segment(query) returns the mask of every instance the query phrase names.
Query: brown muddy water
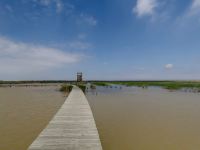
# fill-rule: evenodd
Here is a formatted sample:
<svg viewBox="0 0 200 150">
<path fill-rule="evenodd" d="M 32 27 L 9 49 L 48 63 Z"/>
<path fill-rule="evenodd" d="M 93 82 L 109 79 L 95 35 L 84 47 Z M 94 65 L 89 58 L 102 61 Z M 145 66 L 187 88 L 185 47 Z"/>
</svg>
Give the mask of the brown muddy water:
<svg viewBox="0 0 200 150">
<path fill-rule="evenodd" d="M 159 88 L 151 88 L 145 89 L 133 87 L 121 87 L 117 86 L 112 88 L 99 87 L 95 90 L 90 90 L 86 93 L 95 118 L 104 150 L 200 150 L 200 93 L 193 93 L 176 91 L 172 92 Z M 44 87 L 24 87 L 0 88 L 0 150 L 26 150 L 32 142 L 48 123 L 49 121 L 63 103 L 66 98 L 63 94 L 58 91 L 59 86 L 46 86 Z"/>
<path fill-rule="evenodd" d="M 178 91 L 170 92 L 166 90 L 158 88 L 151 88 L 145 89 L 133 87 L 123 87 L 121 90 L 119 87 L 113 88 L 98 87 L 97 90 L 90 90 L 87 94 L 88 99 L 95 117 L 96 122 L 104 150 L 200 150 L 200 94 L 196 93 L 190 93 Z"/>
<path fill-rule="evenodd" d="M 58 91 L 59 86 L 46 86 L 44 87 L 11 87 L 13 88 L 6 87 L 0 87 L 0 150 L 26 150 L 32 142 L 48 123 L 59 108 L 63 103 L 66 98 L 63 94 Z"/>
</svg>

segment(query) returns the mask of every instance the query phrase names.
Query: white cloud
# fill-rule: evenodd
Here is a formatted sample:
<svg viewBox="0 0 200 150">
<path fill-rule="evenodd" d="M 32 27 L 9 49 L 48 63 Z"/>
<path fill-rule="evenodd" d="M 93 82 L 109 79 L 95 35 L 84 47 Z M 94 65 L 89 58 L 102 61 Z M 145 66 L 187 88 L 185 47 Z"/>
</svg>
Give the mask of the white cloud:
<svg viewBox="0 0 200 150">
<path fill-rule="evenodd" d="M 80 15 L 81 21 L 82 21 L 92 26 L 96 26 L 98 22 L 97 21 L 93 16 L 88 15 L 81 13 Z"/>
<path fill-rule="evenodd" d="M 193 0 L 193 1 L 188 12 L 188 15 L 192 16 L 190 15 L 195 15 L 200 13 L 200 0 Z"/>
<path fill-rule="evenodd" d="M 47 6 L 53 5 L 51 4 L 55 5 L 56 9 L 57 14 L 58 13 L 62 12 L 64 6 L 62 0 L 35 0 L 33 1 L 38 2 L 42 5 Z"/>
<path fill-rule="evenodd" d="M 153 16 L 155 12 L 155 10 L 158 5 L 158 4 L 157 0 L 137 0 L 136 6 L 133 8 L 133 12 L 137 14 L 138 17 L 147 16 Z"/>
<path fill-rule="evenodd" d="M 165 69 L 171 69 L 175 66 L 172 64 L 166 64 L 165 67 Z"/>
<path fill-rule="evenodd" d="M 24 43 L 16 42 L 13 41 L 2 37 L 0 37 L 0 75 L 4 74 L 13 75 L 27 74 L 40 72 L 46 70 L 50 70 L 67 65 L 75 63 L 77 63 L 82 60 L 83 56 L 84 55 L 78 54 L 65 52 L 59 49 L 42 46 Z"/>
</svg>

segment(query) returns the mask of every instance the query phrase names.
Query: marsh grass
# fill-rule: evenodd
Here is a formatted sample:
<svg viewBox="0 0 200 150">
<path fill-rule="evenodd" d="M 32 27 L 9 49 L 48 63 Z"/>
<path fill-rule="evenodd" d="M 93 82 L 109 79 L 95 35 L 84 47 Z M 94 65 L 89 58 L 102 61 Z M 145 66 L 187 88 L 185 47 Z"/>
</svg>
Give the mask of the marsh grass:
<svg viewBox="0 0 200 150">
<path fill-rule="evenodd" d="M 171 90 L 177 90 L 185 88 L 192 89 L 196 89 L 194 90 L 200 89 L 200 82 L 194 81 L 108 81 L 106 82 L 94 82 L 95 85 L 102 86 L 106 86 L 111 84 L 115 84 L 129 86 L 133 86 L 144 87 L 142 88 L 146 87 L 151 86 L 156 86 Z"/>
<path fill-rule="evenodd" d="M 61 85 L 61 86 L 59 90 L 62 92 L 69 92 L 67 93 L 71 92 L 71 91 L 73 87 L 72 85 L 65 84 Z"/>
<path fill-rule="evenodd" d="M 99 86 L 109 86 L 110 84 L 110 82 L 92 82 L 92 84 Z"/>
<path fill-rule="evenodd" d="M 77 85 L 85 94 L 86 90 L 86 84 L 77 84 Z"/>
</svg>

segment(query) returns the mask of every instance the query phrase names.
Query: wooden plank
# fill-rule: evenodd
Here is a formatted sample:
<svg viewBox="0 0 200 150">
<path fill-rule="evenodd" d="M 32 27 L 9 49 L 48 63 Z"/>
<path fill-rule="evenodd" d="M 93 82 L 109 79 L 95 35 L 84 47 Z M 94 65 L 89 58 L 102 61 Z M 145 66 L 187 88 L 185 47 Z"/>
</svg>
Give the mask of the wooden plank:
<svg viewBox="0 0 200 150">
<path fill-rule="evenodd" d="M 87 100 L 84 94 L 78 87 L 74 87 L 65 102 L 57 113 L 49 123 L 47 126 L 30 146 L 27 150 L 102 150 L 101 142 L 100 141 L 98 132 L 91 109 Z"/>
</svg>

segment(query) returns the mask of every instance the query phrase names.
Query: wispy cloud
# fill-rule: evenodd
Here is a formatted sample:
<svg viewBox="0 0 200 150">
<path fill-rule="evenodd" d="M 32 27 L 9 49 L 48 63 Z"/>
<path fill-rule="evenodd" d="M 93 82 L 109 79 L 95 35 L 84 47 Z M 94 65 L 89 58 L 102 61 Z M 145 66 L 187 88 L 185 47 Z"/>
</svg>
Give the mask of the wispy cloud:
<svg viewBox="0 0 200 150">
<path fill-rule="evenodd" d="M 189 5 L 185 11 L 181 16 L 177 17 L 176 22 L 175 22 L 178 27 L 179 28 L 175 30 L 181 30 L 179 29 L 184 30 L 182 29 L 186 30 L 188 27 L 188 29 L 192 29 L 199 28 L 200 18 L 200 0 L 192 0 L 190 5 Z M 192 28 L 190 27 L 193 26 Z"/>
<path fill-rule="evenodd" d="M 98 22 L 94 17 L 83 13 L 80 14 L 80 18 L 79 22 L 86 23 L 89 25 L 94 26 L 96 26 Z"/>
<path fill-rule="evenodd" d="M 38 1 L 43 5 L 49 6 L 53 0 L 35 0 L 33 1 Z"/>
<path fill-rule="evenodd" d="M 57 43 L 53 43 L 49 44 L 51 45 L 51 47 L 62 49 L 67 49 L 71 51 L 78 52 L 82 52 L 82 54 L 84 49 L 84 53 L 85 52 L 91 49 L 92 47 L 93 49 L 93 44 L 89 42 L 84 39 L 76 38 L 78 39 L 70 41 L 66 41 L 63 43 L 59 43 L 55 42 Z"/>
<path fill-rule="evenodd" d="M 63 8 L 63 3 L 60 1 L 56 1 L 56 9 L 57 13 L 58 13 L 62 12 Z"/>
<path fill-rule="evenodd" d="M 166 70 L 167 68 L 168 70 L 173 68 L 175 66 L 172 64 L 167 64 L 164 66 Z"/>
<path fill-rule="evenodd" d="M 62 1 L 63 0 L 35 0 L 33 1 L 38 2 L 42 5 L 46 6 L 55 5 L 56 11 L 57 13 L 61 13 L 63 11 L 64 5 Z"/>
<path fill-rule="evenodd" d="M 78 24 L 83 25 L 81 24 L 86 24 L 90 26 L 96 26 L 98 23 L 97 19 L 93 16 L 89 14 L 82 12 L 81 13 L 76 10 L 75 6 L 67 1 L 63 0 L 32 0 L 35 2 L 40 5 L 44 6 L 46 10 L 47 9 L 51 9 L 53 8 L 57 9 L 55 10 L 57 14 L 62 14 L 60 13 L 67 15 L 65 16 L 71 15 L 72 17 L 73 18 L 77 18 L 74 20 L 76 20 Z M 54 7 L 51 7 L 52 6 Z"/>
<path fill-rule="evenodd" d="M 69 47 L 73 49 L 84 50 L 91 48 L 93 46 L 89 43 L 80 41 L 73 41 L 75 42 L 70 42 L 69 45 Z"/>
<path fill-rule="evenodd" d="M 10 5 L 6 5 L 5 8 L 8 12 L 13 12 L 13 9 Z"/>
<path fill-rule="evenodd" d="M 84 56 L 80 54 L 76 53 L 73 53 L 65 52 L 59 49 L 47 47 L 46 46 L 36 45 L 19 42 L 15 42 L 9 39 L 0 36 L 0 75 L 3 74 L 23 74 L 39 72 L 46 70 L 50 70 L 53 69 L 67 65 L 77 63 L 82 60 Z"/>
<path fill-rule="evenodd" d="M 193 1 L 189 9 L 188 14 L 189 15 L 193 15 L 200 14 L 200 0 L 193 0 Z"/>
<path fill-rule="evenodd" d="M 133 8 L 133 12 L 136 13 L 137 16 L 140 17 L 147 16 L 151 16 L 155 14 L 155 10 L 158 5 L 158 1 L 156 0 L 137 0 L 136 6 Z"/>
<path fill-rule="evenodd" d="M 81 34 L 78 34 L 78 39 L 82 40 L 87 38 L 87 34 L 83 33 L 79 33 Z"/>
</svg>

